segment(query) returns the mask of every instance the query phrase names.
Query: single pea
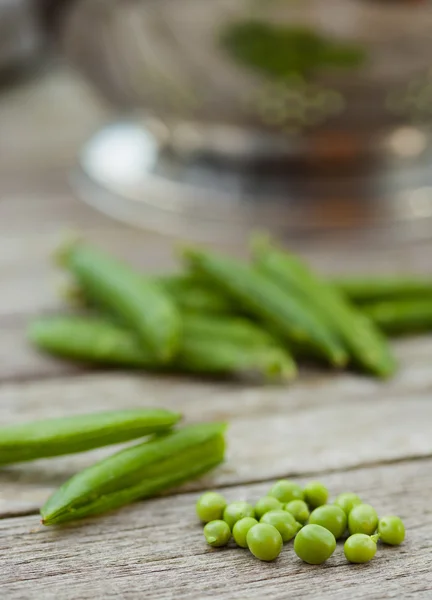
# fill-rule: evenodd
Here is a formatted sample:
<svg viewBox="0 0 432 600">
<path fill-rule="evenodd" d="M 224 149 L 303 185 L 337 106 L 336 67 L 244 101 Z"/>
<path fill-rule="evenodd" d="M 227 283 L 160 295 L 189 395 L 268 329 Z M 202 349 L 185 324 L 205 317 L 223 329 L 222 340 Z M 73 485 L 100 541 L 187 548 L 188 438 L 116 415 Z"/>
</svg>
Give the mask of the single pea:
<svg viewBox="0 0 432 600">
<path fill-rule="evenodd" d="M 363 533 L 367 535 L 371 535 L 376 531 L 378 524 L 378 516 L 374 508 L 368 504 L 361 504 L 354 506 L 349 515 L 348 519 L 348 523 L 350 534 Z"/>
<path fill-rule="evenodd" d="M 248 531 L 254 526 L 258 524 L 258 521 L 254 518 L 250 517 L 246 517 L 236 522 L 233 528 L 233 536 L 235 541 L 237 545 L 243 548 L 247 548 L 247 543 L 246 539 Z"/>
<path fill-rule="evenodd" d="M 274 526 L 264 523 L 259 523 L 249 530 L 246 537 L 248 548 L 255 557 L 263 561 L 272 561 L 278 557 L 283 547 L 283 541 L 280 533 Z"/>
<path fill-rule="evenodd" d="M 225 521 L 219 520 L 215 520 L 206 524 L 203 531 L 205 539 L 210 546 L 217 547 L 221 547 L 227 545 L 231 537 L 231 531 L 228 525 Z"/>
<path fill-rule="evenodd" d="M 250 504 L 246 502 L 238 501 L 227 505 L 224 511 L 223 516 L 223 520 L 226 521 L 230 528 L 232 530 L 236 522 L 243 518 L 248 517 L 255 518 L 255 513 L 254 509 Z"/>
<path fill-rule="evenodd" d="M 345 512 L 338 506 L 327 504 L 316 508 L 311 514 L 309 519 L 309 523 L 319 525 L 331 531 L 331 532 L 337 540 L 344 534 L 347 524 L 347 518 Z"/>
<path fill-rule="evenodd" d="M 319 506 L 326 504 L 328 499 L 329 493 L 327 488 L 323 484 L 318 481 L 312 481 L 307 484 L 303 490 L 304 495 L 304 499 L 311 509 L 317 508 Z"/>
<path fill-rule="evenodd" d="M 270 511 L 264 514 L 260 521 L 260 522 L 274 526 L 278 530 L 282 537 L 283 542 L 288 542 L 295 536 L 299 528 L 298 524 L 292 514 L 282 509 L 278 510 Z"/>
<path fill-rule="evenodd" d="M 205 523 L 216 520 L 222 520 L 224 510 L 227 504 L 225 499 L 221 494 L 214 492 L 206 492 L 198 500 L 196 506 L 196 512 L 200 520 Z"/>
<path fill-rule="evenodd" d="M 282 510 L 283 506 L 275 497 L 267 496 L 262 498 L 256 503 L 255 508 L 255 514 L 257 519 L 261 519 L 264 514 L 272 510 Z"/>
<path fill-rule="evenodd" d="M 324 563 L 333 553 L 336 547 L 336 540 L 333 534 L 327 529 L 319 525 L 313 524 L 308 524 L 299 531 L 294 540 L 294 549 L 298 557 L 302 559 L 306 563 L 315 565 Z"/>
<path fill-rule="evenodd" d="M 282 503 L 287 503 L 297 499 L 303 499 L 304 495 L 301 486 L 292 481 L 286 480 L 281 480 L 274 484 L 270 491 L 268 495 L 276 498 Z"/>
<path fill-rule="evenodd" d="M 294 500 L 284 505 L 284 510 L 292 514 L 298 523 L 305 524 L 309 518 L 310 514 L 308 506 L 304 501 L 300 500 Z"/>
<path fill-rule="evenodd" d="M 373 559 L 377 550 L 377 542 L 379 537 L 378 535 L 370 536 L 361 533 L 357 533 L 350 536 L 346 541 L 344 545 L 344 553 L 347 560 L 352 563 L 366 563 Z"/>
<path fill-rule="evenodd" d="M 343 493 L 338 496 L 334 502 L 334 504 L 342 508 L 348 517 L 353 507 L 362 503 L 361 499 L 357 495 L 353 493 Z"/>
<path fill-rule="evenodd" d="M 383 543 L 390 545 L 399 545 L 404 541 L 405 537 L 405 528 L 403 523 L 401 519 L 396 516 L 391 515 L 383 517 L 379 520 L 378 527 L 378 533 L 380 534 L 380 538 Z"/>
</svg>

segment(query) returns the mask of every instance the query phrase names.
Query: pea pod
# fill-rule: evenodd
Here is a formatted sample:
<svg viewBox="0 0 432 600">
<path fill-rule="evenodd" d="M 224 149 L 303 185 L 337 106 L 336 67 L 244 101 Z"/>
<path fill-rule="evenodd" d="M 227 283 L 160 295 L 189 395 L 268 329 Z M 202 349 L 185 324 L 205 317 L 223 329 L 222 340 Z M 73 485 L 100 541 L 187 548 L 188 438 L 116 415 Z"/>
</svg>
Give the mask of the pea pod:
<svg viewBox="0 0 432 600">
<path fill-rule="evenodd" d="M 347 301 L 338 291 L 335 287 L 328 283 L 310 270 L 298 257 L 273 247 L 266 239 L 258 238 L 254 245 L 254 259 L 258 269 L 270 278 L 286 292 L 298 295 L 306 306 L 310 306 L 341 338 L 349 351 L 355 363 L 367 371 L 383 378 L 393 374 L 396 364 L 387 342 L 371 320 Z"/>
<path fill-rule="evenodd" d="M 294 295 L 286 292 L 269 277 L 237 261 L 214 254 L 196 249 L 187 249 L 184 253 L 185 258 L 193 270 L 210 281 L 237 302 L 241 308 L 250 315 L 258 318 L 266 324 L 272 331 L 276 331 L 288 342 L 300 343 L 308 346 L 335 365 L 342 366 L 347 362 L 347 355 L 337 336 L 333 332 L 316 314 L 306 308 L 305 303 Z"/>
<path fill-rule="evenodd" d="M 96 448 L 128 441 L 151 434 L 168 430 L 179 421 L 181 415 L 162 409 L 139 409 L 99 413 L 55 419 L 50 419 L 15 425 L 0 427 L 0 464 L 8 464 L 87 451 Z"/>
<path fill-rule="evenodd" d="M 175 354 L 178 348 L 181 331 L 181 320 L 174 303 L 158 284 L 149 278 L 147 279 L 127 266 L 86 245 L 79 243 L 72 243 L 61 252 L 61 261 L 73 273 L 86 296 L 93 303 L 119 318 L 132 329 L 149 352 L 153 354 L 156 360 L 162 363 L 168 362 Z"/>
<path fill-rule="evenodd" d="M 283 349 L 273 337 L 257 325 L 242 318 L 201 315 L 186 315 L 184 319 L 184 336 L 181 349 L 174 364 L 183 371 L 216 375 L 226 375 L 234 373 L 243 376 L 256 376 L 263 377 L 268 380 L 280 380 L 291 381 L 297 374 L 297 367 L 290 353 Z"/>
<path fill-rule="evenodd" d="M 41 510 L 42 522 L 46 525 L 57 524 L 106 512 L 138 500 L 150 497 L 204 474 L 222 462 L 224 458 L 225 446 L 224 434 L 226 426 L 220 423 L 192 425 L 121 451 L 77 474 L 59 488 L 48 500 Z"/>
<path fill-rule="evenodd" d="M 234 319 L 222 320 L 189 315 L 184 317 L 184 332 L 178 354 L 169 365 L 161 366 L 154 358 L 138 341 L 134 334 L 108 319 L 90 316 L 46 317 L 38 319 L 29 328 L 29 338 L 35 346 L 56 356 L 96 365 L 138 368 L 152 370 L 177 370 L 193 373 L 217 375 L 258 375 L 270 379 L 282 379 L 289 380 L 295 377 L 296 365 L 288 352 L 278 347 L 271 337 L 252 324 Z"/>
<path fill-rule="evenodd" d="M 154 278 L 155 283 L 161 287 L 182 312 L 191 312 L 215 314 L 235 314 L 239 312 L 236 307 L 225 295 L 194 278 L 187 275 L 173 275 Z M 85 297 L 85 293 L 76 282 L 69 282 L 60 289 L 60 296 L 72 306 L 77 307 L 91 306 L 91 300 Z"/>
<path fill-rule="evenodd" d="M 238 311 L 234 303 L 225 295 L 216 289 L 212 288 L 189 274 L 183 275 L 175 275 L 156 278 L 156 280 L 171 297 L 177 305 L 182 311 L 193 312 L 199 312 L 221 314 L 234 314 Z"/>
<path fill-rule="evenodd" d="M 432 331 L 432 300 L 390 300 L 362 305 L 362 309 L 367 316 L 385 333 L 391 335 L 397 335 L 429 331 Z"/>
<path fill-rule="evenodd" d="M 432 298 L 432 278 L 422 277 L 414 277 L 409 275 L 393 276 L 387 276 L 383 275 L 374 277 L 361 276 L 355 277 L 333 279 L 331 282 L 334 286 L 354 303 L 360 303 L 389 300 L 415 299 Z"/>
</svg>

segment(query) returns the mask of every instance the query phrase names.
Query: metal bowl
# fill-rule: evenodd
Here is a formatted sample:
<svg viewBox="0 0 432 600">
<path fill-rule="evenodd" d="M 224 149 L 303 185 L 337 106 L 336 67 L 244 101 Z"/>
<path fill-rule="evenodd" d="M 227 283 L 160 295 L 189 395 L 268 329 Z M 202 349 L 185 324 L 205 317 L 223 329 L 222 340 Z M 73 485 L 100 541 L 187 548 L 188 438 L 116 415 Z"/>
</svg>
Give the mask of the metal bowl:
<svg viewBox="0 0 432 600">
<path fill-rule="evenodd" d="M 376 229 L 381 238 L 391 223 L 399 233 L 401 223 L 423 235 L 429 235 L 432 216 L 432 137 L 429 130 L 432 117 L 432 35 L 432 3 L 428 0 L 416 3 L 407 0 L 154 0 L 78 0 L 63 21 L 62 37 L 67 56 L 120 112 L 134 117 L 133 124 L 113 126 L 95 137 L 80 156 L 80 193 L 94 206 L 124 221 L 190 237 L 238 239 L 256 226 L 287 234 Z M 325 68 L 291 69 L 287 72 L 270 72 L 238 54 L 241 45 L 227 46 L 226 37 L 242 25 L 256 23 L 271 31 L 270 42 L 294 31 L 323 40 L 333 48 L 349 48 L 364 59 L 348 69 L 326 62 Z M 303 57 L 305 46 L 278 55 Z M 266 50 L 258 56 L 279 56 Z"/>
<path fill-rule="evenodd" d="M 261 2 L 254 0 L 82 0 L 77 3 L 65 24 L 63 39 L 67 53 L 107 99 L 122 109 L 139 109 L 164 121 L 171 133 L 175 129 L 174 142 L 183 137 L 185 149 L 214 140 L 214 125 L 232 126 L 278 138 L 273 151 L 306 154 L 317 153 L 321 158 L 355 159 L 376 149 L 376 136 L 385 134 L 401 124 L 428 125 L 432 114 L 432 82 L 430 64 L 432 49 L 432 10 L 430 2 L 419 3 L 370 0 L 268 0 Z M 330 66 L 312 74 L 292 72 L 282 77 L 275 77 L 241 63 L 221 42 L 229 27 L 250 21 L 294 28 L 306 28 L 339 43 L 354 44 L 364 52 L 365 60 L 360 68 L 338 69 Z M 194 127 L 198 122 L 201 135 L 194 136 Z M 219 136 L 217 143 L 223 147 Z"/>
</svg>

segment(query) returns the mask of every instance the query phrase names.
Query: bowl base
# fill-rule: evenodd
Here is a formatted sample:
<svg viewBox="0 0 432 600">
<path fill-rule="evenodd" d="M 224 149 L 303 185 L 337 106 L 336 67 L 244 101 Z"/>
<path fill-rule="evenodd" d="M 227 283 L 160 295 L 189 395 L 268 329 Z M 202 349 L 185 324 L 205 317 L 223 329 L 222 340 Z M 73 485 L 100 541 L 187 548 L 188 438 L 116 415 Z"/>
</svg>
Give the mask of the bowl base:
<svg viewBox="0 0 432 600">
<path fill-rule="evenodd" d="M 254 229 L 266 229 L 279 238 L 296 238 L 345 235 L 372 238 L 378 242 L 407 240 L 429 237 L 432 232 L 432 177 L 429 134 L 413 128 L 405 128 L 392 132 L 382 147 L 381 160 L 375 159 L 373 163 L 359 163 L 355 170 L 333 164 L 330 168 L 322 163 L 299 160 L 291 153 L 289 160 L 263 161 L 256 155 L 229 154 L 229 160 L 223 160 L 223 153 L 217 157 L 195 147 L 190 153 L 175 154 L 164 145 L 151 123 L 119 122 L 107 127 L 95 135 L 82 150 L 78 167 L 73 176 L 73 182 L 81 198 L 94 207 L 116 219 L 148 230 L 195 241 L 238 243 Z"/>
</svg>

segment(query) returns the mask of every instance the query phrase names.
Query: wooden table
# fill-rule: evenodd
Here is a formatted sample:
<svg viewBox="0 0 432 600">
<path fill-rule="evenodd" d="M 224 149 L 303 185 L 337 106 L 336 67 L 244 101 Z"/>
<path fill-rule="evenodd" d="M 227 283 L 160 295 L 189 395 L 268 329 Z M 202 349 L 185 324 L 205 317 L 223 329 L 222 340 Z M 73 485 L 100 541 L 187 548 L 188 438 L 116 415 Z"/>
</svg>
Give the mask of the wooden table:
<svg viewBox="0 0 432 600">
<path fill-rule="evenodd" d="M 55 293 L 59 279 L 48 258 L 63 229 L 80 229 L 92 240 L 144 269 L 167 270 L 173 266 L 171 242 L 158 236 L 125 228 L 85 207 L 67 187 L 67 173 L 79 145 L 110 115 L 70 76 L 62 70 L 1 96 L 0 103 L 0 422 L 4 423 L 97 410 L 156 405 L 183 411 L 187 421 L 225 419 L 230 422 L 227 463 L 204 480 L 161 499 L 137 504 L 114 513 L 59 529 L 41 527 L 37 510 L 52 491 L 73 473 L 113 449 L 3 469 L 0 474 L 0 596 L 6 600 L 139 598 L 164 599 L 261 599 L 267 594 L 273 599 L 298 598 L 432 598 L 432 368 L 432 337 L 423 337 L 394 343 L 401 366 L 396 378 L 384 383 L 346 373 L 305 372 L 293 387 L 257 387 L 123 373 L 89 372 L 36 354 L 25 341 L 25 326 L 33 314 L 54 310 L 61 305 Z M 232 548 L 214 551 L 205 545 L 193 508 L 200 489 L 219 488 L 230 499 L 254 500 L 266 493 L 272 480 L 290 476 L 301 482 L 317 477 L 330 487 L 332 495 L 352 489 L 381 512 L 399 514 L 407 524 L 407 541 L 399 548 L 380 548 L 376 559 L 367 566 L 349 566 L 340 547 L 326 564 L 317 568 L 300 563 L 289 544 L 274 564 L 261 564 L 245 551 Z M 411 270 L 430 272 L 431 243 L 341 253 L 309 245 L 304 254 L 324 270 Z"/>
</svg>

